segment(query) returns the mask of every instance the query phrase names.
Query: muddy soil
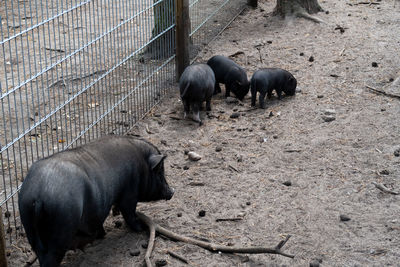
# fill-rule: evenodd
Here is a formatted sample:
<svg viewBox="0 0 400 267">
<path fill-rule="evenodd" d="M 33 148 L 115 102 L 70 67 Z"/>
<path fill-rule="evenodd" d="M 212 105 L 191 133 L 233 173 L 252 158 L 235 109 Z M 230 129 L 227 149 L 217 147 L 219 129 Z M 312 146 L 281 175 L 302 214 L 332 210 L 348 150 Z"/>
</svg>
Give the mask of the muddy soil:
<svg viewBox="0 0 400 267">
<path fill-rule="evenodd" d="M 320 1 L 326 12 L 315 15 L 327 23 L 319 24 L 303 19 L 280 19 L 271 15 L 275 1 L 259 1 L 259 8 L 247 10 L 199 55 L 196 61 L 203 62 L 215 54 L 230 56 L 247 69 L 249 79 L 254 71 L 262 67 L 279 67 L 289 70 L 297 78 L 299 91 L 295 97 L 273 98 L 267 101 L 267 109 L 251 109 L 250 94 L 242 102 L 228 103 L 221 93 L 212 100 L 212 111 L 207 114 L 203 112 L 204 125 L 199 127 L 196 123 L 183 119 L 183 108 L 176 85 L 160 104 L 131 133 L 141 135 L 156 144 L 166 155 L 166 173 L 169 182 L 177 190 L 171 201 L 140 204 L 138 208 L 163 226 L 183 235 L 205 239 L 220 244 L 239 246 L 276 246 L 287 234 L 292 236 L 282 250 L 295 255 L 294 259 L 276 255 L 247 255 L 212 253 L 203 249 L 157 236 L 152 261 L 165 259 L 170 267 L 186 265 L 166 253 L 171 250 L 187 259 L 192 266 L 307 266 L 313 261 L 318 261 L 323 266 L 398 266 L 400 257 L 400 196 L 386 193 L 376 188 L 371 182 L 379 183 L 394 191 L 400 192 L 400 158 L 396 152 L 400 147 L 400 103 L 398 98 L 375 93 L 366 86 L 400 95 L 397 79 L 400 75 L 400 2 L 394 7 L 394 1 L 374 1 L 375 4 L 362 4 L 358 1 Z M 103 240 L 97 241 L 82 251 L 68 252 L 62 266 L 138 266 L 143 262 L 148 233 L 131 233 L 120 216 L 110 216 L 105 225 L 107 235 Z M 10 266 L 21 266 L 32 255 L 24 239 L 13 246 L 9 259 Z M 195 162 L 189 161 L 185 151 L 194 151 L 203 157 Z M 233 222 L 215 222 L 222 218 L 242 218 Z M 140 251 L 140 256 L 131 256 L 137 247 Z M 350 220 L 341 222 L 340 215 L 346 215 Z M 205 211 L 205 217 L 198 216 L 201 210 Z M 332 119 L 327 119 L 325 113 L 331 113 Z M 238 113 L 239 117 L 231 118 L 232 113 Z"/>
</svg>

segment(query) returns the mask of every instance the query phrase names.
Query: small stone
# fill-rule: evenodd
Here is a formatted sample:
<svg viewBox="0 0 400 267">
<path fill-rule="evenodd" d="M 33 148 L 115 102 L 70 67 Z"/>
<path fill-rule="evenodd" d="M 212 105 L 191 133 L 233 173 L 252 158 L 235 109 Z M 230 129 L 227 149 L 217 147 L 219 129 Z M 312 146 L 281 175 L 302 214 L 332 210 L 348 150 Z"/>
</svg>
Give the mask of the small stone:
<svg viewBox="0 0 400 267">
<path fill-rule="evenodd" d="M 330 122 L 335 120 L 336 119 L 335 116 L 331 115 L 323 115 L 322 118 L 325 122 Z"/>
<path fill-rule="evenodd" d="M 166 146 L 167 146 L 167 141 L 165 140 L 161 140 L 161 142 L 160 143 Z"/>
<path fill-rule="evenodd" d="M 215 148 L 216 153 L 217 152 L 218 152 L 222 151 L 222 147 L 218 146 Z"/>
<path fill-rule="evenodd" d="M 155 266 L 159 267 L 167 265 L 167 261 L 164 259 L 157 259 L 155 262 Z"/>
<path fill-rule="evenodd" d="M 251 203 L 252 202 L 248 201 L 246 203 L 247 206 L 251 205 Z"/>
<path fill-rule="evenodd" d="M 381 108 L 382 113 L 383 112 L 386 111 L 386 108 Z"/>
<path fill-rule="evenodd" d="M 349 217 L 346 215 L 340 215 L 340 221 L 350 221 L 351 220 L 350 217 Z"/>
<path fill-rule="evenodd" d="M 267 41 L 268 44 L 272 44 L 272 41 L 270 40 Z"/>
<path fill-rule="evenodd" d="M 394 156 L 399 157 L 400 155 L 400 148 L 397 148 L 394 152 Z"/>
<path fill-rule="evenodd" d="M 118 220 L 114 222 L 114 227 L 116 228 L 120 228 L 122 226 L 122 222 L 119 220 Z"/>
<path fill-rule="evenodd" d="M 327 14 L 329 14 L 329 11 L 324 12 Z"/>
<path fill-rule="evenodd" d="M 198 154 L 195 152 L 192 151 L 187 154 L 190 160 L 195 161 L 199 161 L 202 157 Z"/>
<path fill-rule="evenodd" d="M 182 213 L 180 212 L 178 212 L 177 215 L 177 217 L 182 217 Z"/>
<path fill-rule="evenodd" d="M 288 180 L 288 181 L 283 182 L 283 185 L 287 186 L 291 186 L 292 185 L 291 181 Z"/>
<path fill-rule="evenodd" d="M 185 149 L 184 152 L 184 153 L 186 156 L 189 152 L 189 150 Z"/>
<path fill-rule="evenodd" d="M 275 116 L 274 115 L 272 111 L 271 112 L 270 110 L 269 117 Z"/>
<path fill-rule="evenodd" d="M 376 62 L 372 62 L 371 66 L 372 64 L 372 67 L 378 67 L 378 63 Z"/>
<path fill-rule="evenodd" d="M 323 95 L 317 95 L 317 98 L 323 98 L 325 96 Z"/>
<path fill-rule="evenodd" d="M 312 56 L 310 56 L 308 60 L 310 61 L 308 62 L 313 62 L 314 61 L 314 57 Z"/>
<path fill-rule="evenodd" d="M 384 169 L 386 170 L 382 170 L 378 173 L 381 175 L 389 175 L 390 174 L 388 170 Z"/>
<path fill-rule="evenodd" d="M 7 218 L 11 217 L 11 215 L 10 211 L 6 211 L 4 214 L 5 218 Z"/>
<path fill-rule="evenodd" d="M 200 217 L 204 217 L 206 213 L 206 211 L 204 210 L 200 210 L 198 213 L 198 214 Z"/>
<path fill-rule="evenodd" d="M 189 170 L 189 166 L 186 166 L 186 164 L 183 168 L 183 170 Z"/>
<path fill-rule="evenodd" d="M 309 266 L 312 267 L 319 267 L 320 265 L 319 261 L 318 260 L 315 260 L 311 261 Z"/>
<path fill-rule="evenodd" d="M 273 139 L 278 139 L 278 136 L 277 135 L 273 135 Z"/>
<path fill-rule="evenodd" d="M 140 250 L 136 248 L 137 249 L 130 249 L 129 251 L 129 255 L 135 257 L 140 255 Z"/>
<path fill-rule="evenodd" d="M 227 97 L 225 100 L 226 103 L 229 104 L 235 104 L 239 103 L 239 100 L 237 98 L 231 97 Z"/>
<path fill-rule="evenodd" d="M 239 114 L 241 113 L 235 112 L 231 114 L 230 117 L 231 118 L 237 118 L 241 115 Z"/>
<path fill-rule="evenodd" d="M 302 52 L 298 55 L 303 56 L 304 56 L 304 53 Z"/>
</svg>

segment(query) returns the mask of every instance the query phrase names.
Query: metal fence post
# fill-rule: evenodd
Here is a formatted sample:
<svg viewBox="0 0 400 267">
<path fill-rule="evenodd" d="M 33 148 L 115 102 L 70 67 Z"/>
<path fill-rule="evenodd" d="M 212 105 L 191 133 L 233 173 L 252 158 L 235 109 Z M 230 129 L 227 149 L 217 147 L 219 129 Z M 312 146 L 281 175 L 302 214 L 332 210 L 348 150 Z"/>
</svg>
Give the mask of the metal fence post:
<svg viewBox="0 0 400 267">
<path fill-rule="evenodd" d="M 2 209 L 0 205 L 0 266 L 3 267 L 7 267 L 7 261 L 5 249 L 6 249 L 4 232 L 3 215 Z"/>
<path fill-rule="evenodd" d="M 189 0 L 175 0 L 176 6 L 176 79 L 178 80 L 186 67 L 190 64 L 189 54 L 190 44 L 190 40 L 189 36 L 190 32 L 190 28 L 189 5 Z"/>
</svg>

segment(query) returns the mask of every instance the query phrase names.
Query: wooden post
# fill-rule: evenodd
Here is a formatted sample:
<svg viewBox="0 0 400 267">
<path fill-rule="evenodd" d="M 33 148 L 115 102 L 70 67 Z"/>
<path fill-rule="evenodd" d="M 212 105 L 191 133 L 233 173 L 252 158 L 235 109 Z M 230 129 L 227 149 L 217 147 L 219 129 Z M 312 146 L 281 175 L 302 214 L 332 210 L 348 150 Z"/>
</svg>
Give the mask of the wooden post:
<svg viewBox="0 0 400 267">
<path fill-rule="evenodd" d="M 189 0 L 175 0 L 176 8 L 176 41 L 176 65 L 177 81 L 178 81 L 185 68 L 190 64 L 189 54 L 190 44 L 190 39 L 189 37 L 190 33 L 190 29 L 189 4 Z"/>
<path fill-rule="evenodd" d="M 247 0 L 247 4 L 252 7 L 255 8 L 258 6 L 258 0 Z"/>
<path fill-rule="evenodd" d="M 5 238 L 4 233 L 3 214 L 1 206 L 0 207 L 0 266 L 3 267 L 7 267 L 7 261 L 6 254 L 5 249 L 6 251 Z"/>
</svg>

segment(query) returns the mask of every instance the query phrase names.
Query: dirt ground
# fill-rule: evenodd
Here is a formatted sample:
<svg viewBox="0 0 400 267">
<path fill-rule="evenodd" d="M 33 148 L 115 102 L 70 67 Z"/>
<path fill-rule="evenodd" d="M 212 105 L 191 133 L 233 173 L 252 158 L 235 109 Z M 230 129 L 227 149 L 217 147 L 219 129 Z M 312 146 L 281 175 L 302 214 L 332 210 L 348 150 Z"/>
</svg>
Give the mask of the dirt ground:
<svg viewBox="0 0 400 267">
<path fill-rule="evenodd" d="M 154 219 L 159 224 L 182 235 L 197 237 L 225 245 L 274 247 L 287 235 L 292 235 L 282 251 L 295 255 L 294 259 L 268 254 L 248 255 L 213 253 L 195 246 L 173 241 L 157 236 L 151 262 L 164 259 L 170 267 L 186 265 L 166 253 L 170 250 L 186 258 L 192 266 L 307 266 L 313 261 L 318 261 L 323 266 L 398 266 L 400 257 L 400 196 L 385 193 L 375 187 L 372 182 L 379 183 L 394 191 L 400 192 L 400 158 L 396 152 L 400 147 L 400 103 L 398 98 L 374 93 L 365 85 L 399 95 L 400 57 L 400 3 L 392 1 L 376 1 L 370 5 L 348 0 L 320 1 L 326 12 L 315 15 L 327 23 L 318 24 L 302 19 L 279 19 L 271 15 L 275 2 L 262 0 L 257 9 L 248 9 L 201 53 L 196 61 L 203 62 L 215 54 L 236 55 L 233 59 L 246 68 L 249 78 L 255 70 L 264 67 L 279 67 L 289 70 L 297 78 L 300 91 L 293 97 L 267 99 L 267 108 L 252 110 L 250 104 L 250 93 L 241 103 L 228 103 L 221 93 L 212 100 L 212 110 L 208 115 L 203 111 L 204 125 L 200 126 L 188 120 L 183 120 L 183 109 L 176 86 L 158 107 L 131 132 L 140 135 L 155 143 L 166 155 L 166 173 L 169 184 L 177 190 L 171 201 L 140 204 L 138 209 Z M 148 233 L 133 233 L 128 230 L 121 216 L 110 216 L 105 224 L 106 238 L 95 242 L 83 251 L 68 252 L 62 266 L 138 266 L 143 262 L 145 250 L 142 246 L 148 239 Z M 23 240 L 13 246 L 9 259 L 10 266 L 21 266 L 32 255 L 28 244 Z M 196 162 L 189 161 L 185 151 L 194 151 L 203 157 Z M 237 221 L 215 222 L 222 218 L 242 218 Z M 333 121 L 325 121 L 327 112 L 333 113 Z M 131 256 L 137 247 L 140 251 L 140 256 Z M 346 215 L 350 220 L 341 222 L 340 215 Z M 239 113 L 239 118 L 231 118 L 231 113 Z M 205 217 L 198 216 L 201 210 L 205 211 Z"/>
</svg>

